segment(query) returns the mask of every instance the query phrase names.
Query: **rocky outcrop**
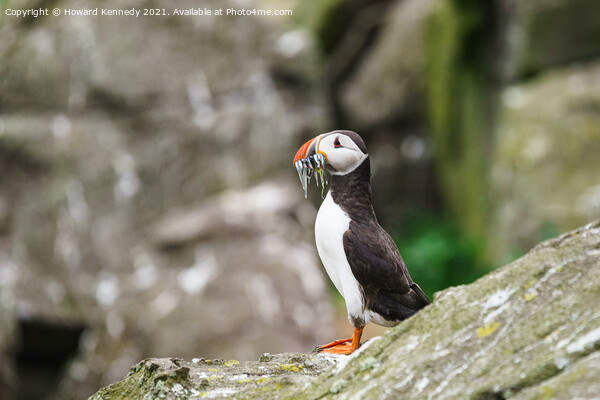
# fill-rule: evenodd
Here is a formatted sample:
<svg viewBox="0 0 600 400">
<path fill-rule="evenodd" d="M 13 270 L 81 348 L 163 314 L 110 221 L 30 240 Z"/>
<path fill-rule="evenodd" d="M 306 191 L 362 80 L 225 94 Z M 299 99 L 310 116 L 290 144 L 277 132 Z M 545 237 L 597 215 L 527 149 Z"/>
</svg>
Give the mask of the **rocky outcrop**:
<svg viewBox="0 0 600 400">
<path fill-rule="evenodd" d="M 600 390 L 600 287 L 600 220 L 538 245 L 525 256 L 469 285 L 451 288 L 436 294 L 433 304 L 386 333 L 383 337 L 373 339 L 352 356 L 337 356 L 297 354 L 264 355 L 258 363 L 199 359 L 189 362 L 173 359 L 149 359 L 134 366 L 127 378 L 96 393 L 92 400 L 157 398 L 183 399 L 236 397 L 241 398 L 338 398 L 361 399 L 389 398 L 416 399 L 535 399 L 539 398 L 566 399 L 594 399 Z"/>
<path fill-rule="evenodd" d="M 292 386 L 300 388 L 315 382 L 320 374 L 338 361 L 335 357 L 312 354 L 290 353 L 272 355 L 266 352 L 256 361 L 241 362 L 236 360 L 212 359 L 199 358 L 188 361 L 177 359 L 146 359 L 133 367 L 125 380 L 102 390 L 94 395 L 90 399 L 141 399 L 146 397 L 153 398 L 177 399 L 250 397 L 261 398 L 275 398 L 280 395 L 281 389 Z"/>
</svg>

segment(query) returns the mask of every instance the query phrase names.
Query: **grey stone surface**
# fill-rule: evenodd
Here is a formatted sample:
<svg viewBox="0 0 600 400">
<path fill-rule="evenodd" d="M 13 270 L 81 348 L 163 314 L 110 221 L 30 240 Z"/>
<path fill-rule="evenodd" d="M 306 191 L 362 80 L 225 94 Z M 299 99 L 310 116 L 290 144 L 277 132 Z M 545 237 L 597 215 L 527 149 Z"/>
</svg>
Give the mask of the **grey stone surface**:
<svg viewBox="0 0 600 400">
<path fill-rule="evenodd" d="M 426 52 L 425 47 L 425 33 L 426 21 L 434 2 L 429 0 L 410 0 L 395 2 L 383 18 L 384 22 L 376 41 L 362 58 L 353 75 L 345 81 L 340 96 L 348 117 L 350 126 L 355 126 L 357 130 L 362 127 L 376 126 L 402 119 L 414 120 L 424 116 L 425 77 L 424 72 Z"/>
<path fill-rule="evenodd" d="M 157 396 L 172 399 L 198 399 L 203 397 L 341 399 L 476 399 L 499 398 L 532 399 L 544 398 L 571 399 L 595 399 L 599 390 L 600 306 L 600 220 L 538 245 L 525 256 L 469 285 L 450 288 L 436 294 L 433 304 L 386 333 L 383 337 L 373 339 L 351 356 L 328 357 L 323 355 L 285 354 L 262 358 L 268 363 L 255 362 L 241 363 L 220 361 L 211 369 L 209 361 L 179 362 L 168 360 L 147 360 L 135 366 L 125 379 L 95 393 L 92 400 L 139 399 Z M 330 360 L 338 362 L 333 367 Z"/>
<path fill-rule="evenodd" d="M 491 163 L 491 184 L 494 220 L 489 226 L 489 235 L 496 260 L 509 254 L 514 249 L 528 249 L 548 229 L 563 231 L 600 216 L 600 165 L 598 159 L 600 145 L 600 63 L 592 63 L 585 65 L 558 69 L 542 74 L 528 82 L 506 88 L 502 94 L 502 101 L 495 148 Z"/>
<path fill-rule="evenodd" d="M 315 381 L 320 373 L 338 362 L 335 357 L 315 354 L 289 353 L 272 355 L 266 352 L 256 361 L 240 362 L 236 360 L 212 359 L 199 358 L 188 361 L 177 359 L 147 359 L 134 366 L 125 380 L 102 390 L 90 398 L 95 400 L 108 399 L 132 399 L 153 398 L 178 399 L 201 398 L 237 398 L 251 396 L 257 398 L 277 398 L 281 389 L 288 386 L 304 387 Z"/>
</svg>

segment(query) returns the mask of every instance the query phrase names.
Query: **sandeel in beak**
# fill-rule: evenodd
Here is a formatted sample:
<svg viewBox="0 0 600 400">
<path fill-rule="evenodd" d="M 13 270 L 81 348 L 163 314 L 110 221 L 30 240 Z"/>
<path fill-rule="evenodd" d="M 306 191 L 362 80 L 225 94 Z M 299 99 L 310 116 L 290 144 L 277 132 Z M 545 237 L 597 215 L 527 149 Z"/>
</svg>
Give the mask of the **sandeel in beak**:
<svg viewBox="0 0 600 400">
<path fill-rule="evenodd" d="M 294 164 L 297 170 L 305 196 L 305 200 L 307 197 L 307 188 L 313 175 L 316 175 L 316 186 L 322 188 L 321 195 L 324 196 L 325 185 L 328 184 L 324 171 L 326 159 L 324 154 L 318 152 L 318 145 L 321 138 L 321 135 L 308 141 L 299 149 L 294 158 Z"/>
</svg>

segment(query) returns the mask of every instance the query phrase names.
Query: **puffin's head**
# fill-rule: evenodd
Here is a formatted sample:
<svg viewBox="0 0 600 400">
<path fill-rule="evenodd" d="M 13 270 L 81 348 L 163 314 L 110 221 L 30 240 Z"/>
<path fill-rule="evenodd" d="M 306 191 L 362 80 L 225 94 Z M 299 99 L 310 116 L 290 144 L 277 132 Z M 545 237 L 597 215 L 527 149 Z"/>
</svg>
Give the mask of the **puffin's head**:
<svg viewBox="0 0 600 400">
<path fill-rule="evenodd" d="M 356 133 L 352 131 L 337 130 L 328 133 L 322 134 L 306 142 L 297 152 L 294 158 L 294 164 L 296 167 L 306 195 L 307 186 L 315 171 L 324 183 L 323 171 L 325 168 L 333 175 L 345 175 L 350 173 L 363 163 L 368 156 L 366 146 L 362 138 Z M 319 185 L 319 181 L 317 177 L 317 186 Z"/>
<path fill-rule="evenodd" d="M 299 149 L 294 158 L 294 165 L 307 159 L 312 162 L 315 158 L 323 158 L 326 169 L 334 175 L 345 175 L 355 170 L 368 156 L 366 146 L 362 138 L 356 133 L 352 131 L 337 130 L 328 133 L 322 134 L 308 141 Z M 317 155 L 323 155 L 319 157 Z"/>
</svg>

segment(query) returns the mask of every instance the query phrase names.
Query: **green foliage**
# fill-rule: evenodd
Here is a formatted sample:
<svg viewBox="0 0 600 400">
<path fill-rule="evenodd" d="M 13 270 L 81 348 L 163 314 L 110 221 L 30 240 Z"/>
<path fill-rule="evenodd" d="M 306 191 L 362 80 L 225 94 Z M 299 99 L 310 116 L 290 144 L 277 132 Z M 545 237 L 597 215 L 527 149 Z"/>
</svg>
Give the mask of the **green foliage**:
<svg viewBox="0 0 600 400">
<path fill-rule="evenodd" d="M 494 39 L 491 29 L 495 12 L 491 3 L 474 0 L 440 0 L 426 23 L 426 65 L 427 113 L 437 169 L 446 206 L 455 217 L 460 228 L 466 235 L 479 237 L 486 234 L 489 201 L 488 196 L 488 164 L 492 122 L 491 111 L 494 105 L 493 87 L 494 83 L 493 56 L 490 52 Z"/>
<path fill-rule="evenodd" d="M 479 240 L 469 239 L 460 234 L 458 229 L 449 219 L 427 211 L 413 210 L 405 215 L 402 219 L 400 227 L 391 233 L 399 249 L 412 277 L 431 299 L 433 293 L 451 286 L 468 283 L 484 275 L 491 270 L 490 266 L 481 264 L 479 255 L 482 250 L 483 245 Z"/>
<path fill-rule="evenodd" d="M 544 221 L 540 229 L 538 241 L 542 241 L 547 240 L 560 235 L 562 231 L 558 223 L 552 221 Z"/>
</svg>

